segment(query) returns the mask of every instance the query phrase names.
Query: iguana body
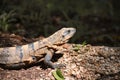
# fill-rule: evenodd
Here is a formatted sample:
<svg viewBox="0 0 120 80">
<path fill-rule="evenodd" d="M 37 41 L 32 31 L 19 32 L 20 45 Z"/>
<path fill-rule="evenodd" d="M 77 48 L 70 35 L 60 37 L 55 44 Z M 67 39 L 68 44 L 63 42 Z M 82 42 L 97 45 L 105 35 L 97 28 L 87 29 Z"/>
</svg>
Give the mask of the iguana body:
<svg viewBox="0 0 120 80">
<path fill-rule="evenodd" d="M 57 50 L 57 51 L 62 49 L 62 48 L 58 46 L 61 44 L 62 44 L 66 43 L 69 39 L 70 38 L 73 36 L 76 31 L 74 28 L 62 28 L 62 29 L 56 32 L 52 35 L 49 37 L 42 40 L 41 40 L 25 45 L 13 47 L 10 47 L 0 48 L 0 65 L 4 65 L 2 66 L 10 68 L 11 67 L 15 68 L 13 67 L 18 67 L 22 65 L 22 66 L 25 65 L 38 62 L 40 61 L 42 56 L 45 54 L 46 54 L 45 59 L 44 58 L 45 63 L 52 67 L 53 68 L 59 67 L 55 64 L 54 64 L 50 61 L 52 57 L 55 50 Z"/>
</svg>

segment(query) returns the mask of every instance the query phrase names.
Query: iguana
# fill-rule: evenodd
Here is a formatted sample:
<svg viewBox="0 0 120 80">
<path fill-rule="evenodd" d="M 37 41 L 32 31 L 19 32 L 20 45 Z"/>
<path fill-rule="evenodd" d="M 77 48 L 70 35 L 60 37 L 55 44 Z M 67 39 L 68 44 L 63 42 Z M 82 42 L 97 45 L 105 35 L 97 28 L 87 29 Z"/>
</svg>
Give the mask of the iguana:
<svg viewBox="0 0 120 80">
<path fill-rule="evenodd" d="M 52 35 L 47 38 L 46 38 L 42 40 L 37 41 L 32 43 L 20 46 L 12 47 L 8 47 L 0 48 L 0 65 L 1 67 L 10 68 L 15 68 L 23 66 L 30 64 L 35 63 L 40 61 L 42 56 L 45 54 L 47 55 L 44 58 L 44 62 L 48 65 L 53 68 L 56 68 L 60 66 L 61 65 L 54 64 L 51 60 L 54 52 L 55 54 L 55 51 L 59 51 L 63 49 L 60 45 L 64 44 L 73 36 L 76 31 L 76 29 L 74 28 L 63 28 L 59 30 Z"/>
</svg>

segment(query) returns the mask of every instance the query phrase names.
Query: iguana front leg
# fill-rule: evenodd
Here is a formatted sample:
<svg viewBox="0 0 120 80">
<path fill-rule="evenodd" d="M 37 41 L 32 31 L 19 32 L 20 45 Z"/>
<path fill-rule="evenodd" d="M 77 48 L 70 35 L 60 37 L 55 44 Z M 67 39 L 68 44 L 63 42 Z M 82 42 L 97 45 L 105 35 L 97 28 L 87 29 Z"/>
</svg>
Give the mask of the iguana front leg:
<svg viewBox="0 0 120 80">
<path fill-rule="evenodd" d="M 62 64 L 55 64 L 51 61 L 54 51 L 51 49 L 50 49 L 45 52 L 47 53 L 44 59 L 45 64 L 49 65 L 51 68 L 59 68 L 65 66 Z"/>
</svg>

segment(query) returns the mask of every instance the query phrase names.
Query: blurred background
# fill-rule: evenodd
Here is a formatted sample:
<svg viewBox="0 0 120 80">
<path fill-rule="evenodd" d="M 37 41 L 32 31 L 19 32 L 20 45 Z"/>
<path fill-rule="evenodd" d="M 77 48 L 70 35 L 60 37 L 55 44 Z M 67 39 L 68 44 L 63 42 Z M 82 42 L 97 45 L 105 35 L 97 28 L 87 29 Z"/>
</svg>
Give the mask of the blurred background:
<svg viewBox="0 0 120 80">
<path fill-rule="evenodd" d="M 0 34 L 5 34 L 3 33 L 11 34 L 15 33 L 14 34 L 22 36 L 26 38 L 35 38 L 39 36 L 42 36 L 47 37 L 56 31 L 62 28 L 63 27 L 74 27 L 78 30 L 77 31 L 75 35 L 70 41 L 70 42 L 75 43 L 85 43 L 93 45 L 97 45 L 114 46 L 120 46 L 120 0 L 85 0 L 87 1 L 81 0 L 0 0 Z"/>
</svg>

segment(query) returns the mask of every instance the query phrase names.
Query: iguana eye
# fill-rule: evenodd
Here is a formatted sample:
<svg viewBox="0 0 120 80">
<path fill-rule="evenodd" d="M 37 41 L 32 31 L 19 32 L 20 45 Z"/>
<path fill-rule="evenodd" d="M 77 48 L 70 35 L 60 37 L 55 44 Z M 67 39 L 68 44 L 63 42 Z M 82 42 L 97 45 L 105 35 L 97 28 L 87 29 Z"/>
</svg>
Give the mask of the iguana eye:
<svg viewBox="0 0 120 80">
<path fill-rule="evenodd" d="M 69 30 L 66 32 L 70 33 L 72 31 Z"/>
</svg>

